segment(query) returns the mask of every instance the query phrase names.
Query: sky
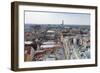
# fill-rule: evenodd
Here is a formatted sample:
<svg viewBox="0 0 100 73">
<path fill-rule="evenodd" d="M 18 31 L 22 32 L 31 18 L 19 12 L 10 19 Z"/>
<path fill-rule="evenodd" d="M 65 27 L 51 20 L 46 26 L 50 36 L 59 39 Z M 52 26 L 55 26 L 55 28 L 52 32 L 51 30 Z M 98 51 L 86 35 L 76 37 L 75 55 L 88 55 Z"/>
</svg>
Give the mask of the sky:
<svg viewBox="0 0 100 73">
<path fill-rule="evenodd" d="M 25 24 L 61 24 L 63 19 L 64 23 L 64 24 L 68 24 L 79 25 L 90 25 L 90 14 L 82 13 L 69 13 L 65 12 L 67 13 L 63 13 L 59 12 L 61 13 L 57 12 L 46 12 L 32 11 L 25 11 L 24 15 L 25 19 Z"/>
</svg>

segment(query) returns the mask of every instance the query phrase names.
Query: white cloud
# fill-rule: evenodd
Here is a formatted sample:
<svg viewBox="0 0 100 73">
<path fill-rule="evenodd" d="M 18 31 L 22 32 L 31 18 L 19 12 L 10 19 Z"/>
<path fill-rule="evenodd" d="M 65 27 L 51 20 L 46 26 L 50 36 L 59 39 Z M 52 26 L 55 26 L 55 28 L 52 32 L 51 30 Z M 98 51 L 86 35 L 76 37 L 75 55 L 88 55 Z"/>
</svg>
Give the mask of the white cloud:
<svg viewBox="0 0 100 73">
<path fill-rule="evenodd" d="M 30 11 L 25 11 L 25 24 L 61 24 L 62 22 L 62 20 L 64 20 L 64 24 L 77 24 L 82 25 L 80 24 L 89 25 L 90 23 L 90 14 L 86 14 L 76 13 L 62 13 L 48 12 L 36 12 L 32 11 L 34 12 Z"/>
</svg>

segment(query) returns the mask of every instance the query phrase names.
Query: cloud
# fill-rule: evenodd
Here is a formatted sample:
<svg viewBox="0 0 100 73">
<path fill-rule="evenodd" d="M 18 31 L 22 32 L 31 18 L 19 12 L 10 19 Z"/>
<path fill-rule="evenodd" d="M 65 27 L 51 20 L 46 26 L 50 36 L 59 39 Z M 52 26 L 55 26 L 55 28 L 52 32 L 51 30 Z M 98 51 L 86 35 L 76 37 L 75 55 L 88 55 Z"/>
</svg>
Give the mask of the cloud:
<svg viewBox="0 0 100 73">
<path fill-rule="evenodd" d="M 77 25 L 75 24 L 79 25 L 77 24 L 82 25 L 80 24 L 85 25 L 89 25 L 90 23 L 90 14 L 85 14 L 87 13 L 82 14 L 84 13 L 66 13 L 52 12 L 38 12 L 34 11 L 36 12 L 32 11 L 25 11 L 25 24 L 61 24 L 62 22 L 62 20 L 64 20 L 64 24 L 70 24 Z"/>
</svg>

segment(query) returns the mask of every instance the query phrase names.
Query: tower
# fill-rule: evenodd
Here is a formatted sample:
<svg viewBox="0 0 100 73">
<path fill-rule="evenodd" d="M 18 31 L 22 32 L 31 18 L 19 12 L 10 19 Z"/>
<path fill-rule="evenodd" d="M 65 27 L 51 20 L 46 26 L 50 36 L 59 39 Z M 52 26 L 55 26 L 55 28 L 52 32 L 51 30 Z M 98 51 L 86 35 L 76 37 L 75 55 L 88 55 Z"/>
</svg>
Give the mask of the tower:
<svg viewBox="0 0 100 73">
<path fill-rule="evenodd" d="M 64 27 L 64 20 L 62 20 L 62 25 L 61 23 L 62 30 Z"/>
<path fill-rule="evenodd" d="M 64 20 L 62 20 L 62 25 L 64 25 Z"/>
</svg>

